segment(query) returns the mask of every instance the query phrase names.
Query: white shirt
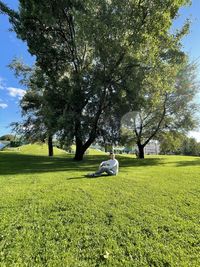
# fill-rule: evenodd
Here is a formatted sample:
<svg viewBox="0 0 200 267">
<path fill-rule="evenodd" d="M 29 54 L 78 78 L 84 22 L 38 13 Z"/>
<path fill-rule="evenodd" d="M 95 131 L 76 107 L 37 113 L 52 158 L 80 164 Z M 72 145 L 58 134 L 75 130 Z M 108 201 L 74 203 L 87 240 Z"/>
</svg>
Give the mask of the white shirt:
<svg viewBox="0 0 200 267">
<path fill-rule="evenodd" d="M 102 165 L 109 168 L 111 170 L 116 174 L 118 174 L 119 167 L 119 163 L 117 159 L 109 159 L 109 160 L 102 162 L 101 165 L 102 167 Z"/>
</svg>

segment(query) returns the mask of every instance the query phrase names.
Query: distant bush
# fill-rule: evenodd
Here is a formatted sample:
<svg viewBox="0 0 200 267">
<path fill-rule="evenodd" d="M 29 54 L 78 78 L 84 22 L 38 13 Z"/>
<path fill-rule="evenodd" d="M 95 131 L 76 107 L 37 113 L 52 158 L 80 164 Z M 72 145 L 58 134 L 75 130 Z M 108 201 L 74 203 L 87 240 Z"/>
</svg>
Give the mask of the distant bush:
<svg viewBox="0 0 200 267">
<path fill-rule="evenodd" d="M 15 140 L 15 136 L 10 134 L 6 134 L 8 135 L 4 135 L 0 137 L 0 140 L 3 141 L 14 141 Z"/>
<path fill-rule="evenodd" d="M 10 147 L 18 147 L 22 145 L 22 142 L 20 141 L 11 141 L 10 143 Z"/>
</svg>

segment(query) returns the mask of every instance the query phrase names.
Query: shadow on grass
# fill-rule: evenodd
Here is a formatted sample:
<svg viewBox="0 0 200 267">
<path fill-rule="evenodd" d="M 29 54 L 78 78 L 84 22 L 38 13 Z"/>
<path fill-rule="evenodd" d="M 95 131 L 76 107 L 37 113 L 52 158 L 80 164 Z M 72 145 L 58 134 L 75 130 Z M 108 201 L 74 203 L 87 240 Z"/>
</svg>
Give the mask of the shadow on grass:
<svg viewBox="0 0 200 267">
<path fill-rule="evenodd" d="M 78 172 L 82 171 L 86 173 L 96 171 L 99 165 L 102 161 L 107 159 L 107 157 L 103 155 L 89 155 L 85 156 L 84 160 L 80 162 L 73 161 L 73 155 L 68 155 L 51 157 L 40 155 L 30 155 L 11 152 L 8 153 L 0 152 L 0 175 L 35 173 L 67 171 Z M 162 160 L 158 158 L 147 159 L 141 160 L 135 159 L 134 157 L 118 156 L 120 164 L 120 168 L 126 167 L 151 166 L 162 164 Z"/>
<path fill-rule="evenodd" d="M 83 178 L 88 179 L 96 179 L 108 177 L 112 177 L 112 175 L 104 174 L 94 177 L 91 177 L 86 174 L 78 177 L 71 177 L 66 179 L 69 180 L 74 180 L 85 179 Z"/>
<path fill-rule="evenodd" d="M 66 180 L 75 180 L 85 179 L 89 178 L 84 175 L 81 176 L 77 177 L 66 178 Z"/>
<path fill-rule="evenodd" d="M 108 159 L 103 155 L 89 155 L 85 156 L 84 160 L 80 162 L 73 161 L 73 155 L 68 155 L 51 157 L 39 155 L 29 155 L 9 152 L 9 153 L 0 152 L 0 175 L 18 174 L 33 173 L 56 172 L 70 171 L 73 172 L 80 172 L 86 173 L 96 171 L 101 161 Z M 161 158 L 147 158 L 142 160 L 132 157 L 122 155 L 124 156 L 116 156 L 120 164 L 120 170 L 124 167 L 138 167 L 153 166 L 167 164 L 165 160 Z M 190 161 L 186 161 L 176 162 L 178 166 L 193 166 L 200 165 L 200 158 Z"/>
<path fill-rule="evenodd" d="M 195 160 L 189 161 L 191 160 L 185 161 L 176 162 L 176 166 L 179 167 L 186 167 L 199 166 L 200 168 L 200 156 L 199 158 L 195 158 Z"/>
</svg>

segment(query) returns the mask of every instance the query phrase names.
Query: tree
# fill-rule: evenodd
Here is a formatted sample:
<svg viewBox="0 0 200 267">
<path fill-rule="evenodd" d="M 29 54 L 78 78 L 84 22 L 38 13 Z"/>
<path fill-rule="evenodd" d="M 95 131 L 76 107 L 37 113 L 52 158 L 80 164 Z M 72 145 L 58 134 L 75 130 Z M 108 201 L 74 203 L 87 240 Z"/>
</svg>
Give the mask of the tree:
<svg viewBox="0 0 200 267">
<path fill-rule="evenodd" d="M 50 85 L 47 78 L 41 71 L 39 67 L 33 66 L 32 68 L 25 64 L 20 60 L 14 59 L 9 66 L 15 73 L 16 77 L 20 78 L 20 83 L 28 88 L 25 94 L 20 102 L 20 106 L 22 110 L 22 115 L 24 118 L 23 122 L 17 122 L 11 124 L 14 130 L 18 133 L 24 136 L 26 140 L 29 140 L 29 142 L 43 141 L 44 142 L 47 138 L 48 147 L 49 153 L 48 151 L 49 156 L 53 156 L 53 144 L 52 139 L 54 134 L 56 130 L 56 115 L 51 113 L 46 100 L 46 97 L 44 97 L 45 87 Z"/>
<path fill-rule="evenodd" d="M 119 115 L 117 118 L 116 114 L 107 113 L 105 117 L 103 117 L 103 122 L 101 122 L 102 126 L 100 130 L 99 131 L 97 140 L 98 144 L 104 147 L 105 151 L 106 152 L 108 152 L 110 150 L 112 150 L 113 146 L 117 144 L 119 142 L 120 136 L 120 119 Z"/>
<path fill-rule="evenodd" d="M 2 141 L 14 141 L 15 140 L 15 136 L 10 134 L 7 134 L 0 137 L 1 142 Z"/>
<path fill-rule="evenodd" d="M 132 129 L 127 128 L 123 128 L 122 126 L 120 133 L 120 145 L 126 146 L 130 148 L 134 147 L 136 143 L 136 140 L 133 134 L 133 133 Z"/>
<path fill-rule="evenodd" d="M 166 131 L 158 135 L 158 139 L 160 144 L 160 153 L 163 154 L 181 154 L 181 148 L 183 141 L 185 137 L 185 135 L 180 133 L 176 131 Z"/>
<path fill-rule="evenodd" d="M 182 142 L 181 147 L 181 152 L 183 155 L 196 156 L 200 156 L 200 143 L 199 143 L 194 139 L 196 138 L 193 138 L 185 137 Z"/>
<path fill-rule="evenodd" d="M 125 122 L 128 118 L 129 125 L 133 128 L 135 138 L 138 148 L 140 158 L 144 158 L 144 147 L 148 144 L 150 140 L 156 137 L 161 132 L 171 131 L 175 132 L 184 133 L 192 129 L 196 126 L 197 121 L 195 117 L 195 112 L 197 107 L 194 103 L 194 97 L 199 89 L 199 85 L 196 81 L 195 75 L 196 65 L 184 62 L 174 78 L 174 74 L 171 75 L 172 66 L 169 65 L 169 69 L 164 68 L 165 72 L 161 73 L 161 69 L 159 69 L 157 79 L 155 74 L 152 78 L 148 76 L 144 79 L 144 84 L 142 99 L 139 111 L 129 115 L 125 120 Z"/>
<path fill-rule="evenodd" d="M 63 107 L 63 111 L 60 119 L 63 123 L 63 134 L 70 132 L 70 135 L 75 137 L 76 147 L 75 160 L 81 160 L 84 153 L 96 138 L 101 127 L 100 122 L 103 114 L 108 112 L 108 108 L 115 96 L 127 90 L 133 92 L 139 90 L 135 85 L 137 71 L 151 67 L 156 61 L 156 57 L 160 44 L 165 39 L 171 40 L 171 36 L 168 32 L 172 22 L 181 6 L 190 1 L 184 0 L 173 0 L 165 1 L 155 0 L 150 2 L 145 0 L 140 1 L 132 0 L 128 1 L 88 0 L 83 1 L 79 0 L 73 1 L 69 0 L 51 1 L 22 0 L 18 11 L 12 11 L 0 0 L 0 10 L 8 15 L 11 23 L 19 38 L 27 42 L 31 54 L 36 55 L 37 64 L 49 78 L 54 87 L 62 91 L 67 89 L 69 97 Z M 56 99 L 51 91 L 51 99 L 49 99 L 49 107 L 51 101 Z M 56 85 L 58 81 L 63 83 L 62 87 Z"/>
</svg>

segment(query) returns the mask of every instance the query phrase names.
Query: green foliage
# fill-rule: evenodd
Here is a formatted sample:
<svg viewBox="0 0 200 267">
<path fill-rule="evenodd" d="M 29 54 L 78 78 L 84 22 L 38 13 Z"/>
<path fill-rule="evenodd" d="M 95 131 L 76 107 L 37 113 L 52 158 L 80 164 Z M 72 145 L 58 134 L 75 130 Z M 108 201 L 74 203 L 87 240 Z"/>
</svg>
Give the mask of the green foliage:
<svg viewBox="0 0 200 267">
<path fill-rule="evenodd" d="M 196 138 L 191 138 L 185 137 L 182 142 L 181 146 L 181 150 L 180 148 L 182 154 L 185 155 L 193 155 L 200 156 L 200 142 L 198 142 L 194 139 Z"/>
<path fill-rule="evenodd" d="M 136 139 L 134 135 L 133 134 L 133 130 L 127 128 L 123 128 L 122 127 L 121 132 L 120 144 L 124 146 L 134 146 L 136 143 Z"/>
<path fill-rule="evenodd" d="M 193 63 L 189 64 L 186 57 L 182 63 L 176 64 L 169 62 L 164 62 L 161 60 L 155 68 L 151 70 L 143 77 L 143 81 L 141 84 L 141 91 L 138 98 L 138 111 L 132 112 L 132 116 L 124 126 L 130 130 L 131 128 L 142 157 L 143 157 L 143 150 L 150 140 L 159 136 L 159 133 L 166 133 L 166 139 L 170 139 L 172 136 L 167 136 L 168 131 L 172 132 L 177 136 L 187 132 L 193 129 L 197 126 L 198 122 L 196 115 L 196 111 L 198 110 L 198 105 L 193 101 L 199 89 L 199 84 L 197 81 L 196 74 L 197 66 Z M 178 145 L 174 143 L 174 149 Z M 126 118 L 130 117 L 128 113 Z"/>
<path fill-rule="evenodd" d="M 159 137 L 161 153 L 168 154 L 177 154 L 188 155 L 199 156 L 200 154 L 200 143 L 198 142 L 193 138 L 187 137 L 186 135 L 178 133 L 179 132 L 168 132 L 161 134 L 161 136 Z"/>
<path fill-rule="evenodd" d="M 18 147 L 22 145 L 22 142 L 19 140 L 14 140 L 16 141 L 11 141 L 10 143 L 10 147 Z"/>
<path fill-rule="evenodd" d="M 181 154 L 181 149 L 184 138 L 186 138 L 186 136 L 177 132 L 163 132 L 159 138 L 160 148 L 161 154 Z"/>
<path fill-rule="evenodd" d="M 180 51 L 180 39 L 188 30 L 187 24 L 178 32 L 174 35 L 169 33 L 172 22 L 176 17 L 181 6 L 190 2 L 186 0 L 152 1 L 121 1 L 117 0 L 109 1 L 90 0 L 84 1 L 60 1 L 58 5 L 56 1 L 21 0 L 18 12 L 11 12 L 9 8 L 1 2 L 0 8 L 2 12 L 8 14 L 13 27 L 19 38 L 27 42 L 30 53 L 36 56 L 36 64 L 48 78 L 50 86 L 46 87 L 43 96 L 48 104 L 46 113 L 53 115 L 55 106 L 59 106 L 59 115 L 57 119 L 61 128 L 60 133 L 64 140 L 69 133 L 71 139 L 75 137 L 77 150 L 77 159 L 81 159 L 85 150 L 89 147 L 101 130 L 104 114 L 111 112 L 108 107 L 120 104 L 126 108 L 127 99 L 132 100 L 130 107 L 135 110 L 135 96 L 137 96 L 144 72 L 155 67 L 160 58 L 165 62 L 180 62 L 184 54 Z M 52 119 L 50 119 L 50 129 L 52 125 Z M 65 99 L 60 104 L 60 99 Z M 117 114 L 117 109 L 113 111 Z"/>
<path fill-rule="evenodd" d="M 25 94 L 20 102 L 20 106 L 22 111 L 23 121 L 19 122 L 12 123 L 11 125 L 16 132 L 24 137 L 29 142 L 43 141 L 47 140 L 52 140 L 53 136 L 58 130 L 58 119 L 57 121 L 58 113 L 57 108 L 54 108 L 54 110 L 50 109 L 48 101 L 51 96 L 44 91 L 48 87 L 50 93 L 51 91 L 52 85 L 49 81 L 46 75 L 42 72 L 40 68 L 36 66 L 30 67 L 24 64 L 23 61 L 15 58 L 9 66 L 13 71 L 14 69 L 15 76 L 21 79 L 20 82 L 28 88 Z M 51 155 L 50 150 L 48 155 Z M 51 151 L 51 149 L 49 142 L 49 147 Z M 52 152 L 53 155 L 53 149 Z"/>
<path fill-rule="evenodd" d="M 95 170 L 101 160 L 105 160 L 105 156 L 86 156 L 85 160 L 78 163 L 71 160 L 70 156 L 56 149 L 54 159 L 46 156 L 48 146 L 27 145 L 16 153 L 6 152 L 0 152 L 0 183 L 1 187 L 0 210 L 0 243 L 1 249 L 0 266 L 36 266 L 40 267 L 49 266 L 86 266 L 131 266 L 135 267 L 148 266 L 168 266 L 195 267 L 200 265 L 199 256 L 199 221 L 200 159 L 196 157 L 170 156 L 149 157 L 142 161 L 129 156 L 118 157 L 120 164 L 120 174 L 115 177 L 104 177 L 92 179 L 84 178 L 84 174 Z"/>
<path fill-rule="evenodd" d="M 4 135 L 0 137 L 0 140 L 5 141 L 14 141 L 15 137 L 14 135 L 8 134 L 6 135 Z"/>
</svg>

